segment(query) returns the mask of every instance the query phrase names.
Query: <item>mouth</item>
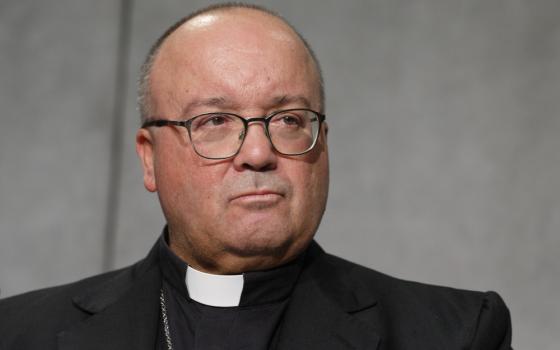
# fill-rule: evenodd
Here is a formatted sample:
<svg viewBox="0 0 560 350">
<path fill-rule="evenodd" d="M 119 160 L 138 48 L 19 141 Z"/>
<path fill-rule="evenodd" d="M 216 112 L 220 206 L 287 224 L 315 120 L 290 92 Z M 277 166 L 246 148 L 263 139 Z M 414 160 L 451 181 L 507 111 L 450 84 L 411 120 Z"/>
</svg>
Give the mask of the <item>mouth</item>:
<svg viewBox="0 0 560 350">
<path fill-rule="evenodd" d="M 234 195 L 230 200 L 231 203 L 237 204 L 248 207 L 261 208 L 272 206 L 276 204 L 284 198 L 284 195 L 281 193 L 276 191 L 265 189 L 260 189 L 258 190 L 253 190 Z"/>
</svg>

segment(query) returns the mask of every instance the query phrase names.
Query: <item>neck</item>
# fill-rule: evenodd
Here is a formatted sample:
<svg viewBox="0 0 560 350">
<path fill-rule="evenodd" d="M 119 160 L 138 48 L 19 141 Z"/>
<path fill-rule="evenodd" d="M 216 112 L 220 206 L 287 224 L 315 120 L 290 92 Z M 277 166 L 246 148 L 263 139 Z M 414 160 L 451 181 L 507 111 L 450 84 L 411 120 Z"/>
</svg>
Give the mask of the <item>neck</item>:
<svg viewBox="0 0 560 350">
<path fill-rule="evenodd" d="M 286 243 L 286 248 L 272 249 L 264 250 L 261 254 L 247 255 L 242 256 L 230 253 L 223 249 L 216 249 L 212 250 L 213 247 L 195 249 L 186 238 L 179 238 L 174 234 L 169 233 L 169 246 L 174 253 L 193 268 L 201 272 L 217 275 L 228 275 L 241 274 L 245 272 L 267 270 L 288 263 L 298 256 L 300 252 L 306 248 L 306 245 L 300 249 L 296 249 L 288 243 Z"/>
<path fill-rule="evenodd" d="M 163 235 L 160 246 L 161 261 L 160 262 L 165 279 L 182 295 L 190 295 L 193 300 L 203 304 L 217 306 L 235 306 L 238 302 L 239 306 L 259 305 L 284 300 L 291 292 L 303 265 L 305 254 L 300 254 L 298 258 L 289 263 L 275 268 L 243 273 L 242 275 L 217 275 L 199 271 L 176 254 L 170 249 L 168 232 Z M 215 299 L 208 299 L 204 297 L 214 294 Z M 221 297 L 224 290 L 228 290 L 225 297 Z M 233 302 L 232 295 L 236 298 Z"/>
</svg>

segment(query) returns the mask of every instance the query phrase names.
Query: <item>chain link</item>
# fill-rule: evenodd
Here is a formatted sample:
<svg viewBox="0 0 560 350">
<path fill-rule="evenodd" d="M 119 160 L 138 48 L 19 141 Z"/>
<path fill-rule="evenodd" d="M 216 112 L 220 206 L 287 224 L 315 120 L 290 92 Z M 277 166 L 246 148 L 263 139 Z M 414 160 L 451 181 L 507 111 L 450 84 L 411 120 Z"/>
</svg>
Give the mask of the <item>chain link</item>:
<svg viewBox="0 0 560 350">
<path fill-rule="evenodd" d="M 170 334 L 169 323 L 167 314 L 167 310 L 164 296 L 164 292 L 163 287 L 160 290 L 160 303 L 162 319 L 165 336 L 166 340 L 167 350 L 173 350 L 172 342 Z"/>
</svg>

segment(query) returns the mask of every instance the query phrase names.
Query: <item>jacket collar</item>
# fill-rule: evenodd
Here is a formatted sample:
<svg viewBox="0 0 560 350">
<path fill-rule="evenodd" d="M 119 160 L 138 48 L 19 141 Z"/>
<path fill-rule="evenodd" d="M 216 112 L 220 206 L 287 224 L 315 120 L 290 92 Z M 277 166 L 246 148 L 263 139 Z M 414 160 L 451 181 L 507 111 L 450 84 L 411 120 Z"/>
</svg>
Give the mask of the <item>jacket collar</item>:
<svg viewBox="0 0 560 350">
<path fill-rule="evenodd" d="M 380 342 L 378 331 L 381 327 L 376 300 L 360 281 L 351 277 L 338 263 L 333 263 L 335 258 L 326 254 L 314 241 L 308 251 L 306 264 L 295 290 L 284 318 L 283 327 L 275 339 L 276 349 L 357 349 L 377 349 Z"/>
<path fill-rule="evenodd" d="M 120 349 L 151 350 L 155 348 L 159 324 L 159 305 L 158 301 L 161 284 L 161 274 L 157 263 L 158 259 L 157 250 L 153 247 L 148 257 L 136 264 L 130 269 L 124 269 L 116 273 L 114 277 L 94 288 L 74 297 L 73 302 L 76 307 L 91 315 L 71 328 L 58 334 L 59 350 L 91 350 L 96 349 L 115 350 Z"/>
</svg>

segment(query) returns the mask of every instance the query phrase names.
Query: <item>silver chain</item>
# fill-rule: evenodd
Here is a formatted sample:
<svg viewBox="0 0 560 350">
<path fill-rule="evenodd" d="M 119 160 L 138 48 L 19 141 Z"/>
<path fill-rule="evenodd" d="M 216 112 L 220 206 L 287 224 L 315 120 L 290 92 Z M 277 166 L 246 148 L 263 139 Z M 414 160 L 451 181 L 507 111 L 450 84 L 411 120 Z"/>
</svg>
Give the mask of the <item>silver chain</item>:
<svg viewBox="0 0 560 350">
<path fill-rule="evenodd" d="M 167 349 L 169 350 L 173 350 L 172 342 L 170 334 L 168 317 L 167 314 L 167 310 L 164 295 L 163 286 L 160 290 L 160 303 L 162 318 L 163 325 L 166 341 Z"/>
</svg>

